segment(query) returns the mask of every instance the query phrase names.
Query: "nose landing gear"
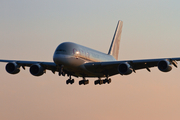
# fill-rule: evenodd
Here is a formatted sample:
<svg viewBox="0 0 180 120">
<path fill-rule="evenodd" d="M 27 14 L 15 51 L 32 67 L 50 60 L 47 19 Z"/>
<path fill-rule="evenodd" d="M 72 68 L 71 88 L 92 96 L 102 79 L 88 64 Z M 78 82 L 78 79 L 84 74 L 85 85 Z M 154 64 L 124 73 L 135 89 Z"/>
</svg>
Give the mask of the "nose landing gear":
<svg viewBox="0 0 180 120">
<path fill-rule="evenodd" d="M 65 72 L 63 71 L 63 67 L 65 66 L 61 65 L 59 68 L 59 76 L 62 76 L 60 75 L 65 76 Z"/>
</svg>

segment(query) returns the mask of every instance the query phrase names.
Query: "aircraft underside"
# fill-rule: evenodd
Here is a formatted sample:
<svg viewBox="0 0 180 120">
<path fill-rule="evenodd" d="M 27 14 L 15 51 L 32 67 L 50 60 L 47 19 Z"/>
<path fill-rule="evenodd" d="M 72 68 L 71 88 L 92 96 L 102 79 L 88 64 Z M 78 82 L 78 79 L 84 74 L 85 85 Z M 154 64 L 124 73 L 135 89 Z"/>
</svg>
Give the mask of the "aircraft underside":
<svg viewBox="0 0 180 120">
<path fill-rule="evenodd" d="M 70 78 L 66 81 L 66 84 L 72 84 L 74 83 L 74 79 L 72 79 L 72 76 L 77 77 L 82 77 L 83 79 L 79 81 L 79 85 L 85 85 L 89 84 L 89 80 L 85 78 L 98 78 L 98 80 L 95 80 L 94 83 L 96 85 L 100 84 L 98 85 L 107 84 L 105 83 L 109 84 L 111 83 L 111 79 L 106 75 L 105 75 L 102 73 L 95 73 L 88 71 L 85 67 L 81 66 L 77 68 L 78 67 L 73 68 L 72 66 L 68 68 L 64 68 L 64 70 L 60 71 L 62 72 L 58 74 L 61 76 L 61 75 L 64 76 L 65 76 L 66 73 L 64 71 L 69 71 L 68 72 L 70 73 L 66 75 Z"/>
</svg>

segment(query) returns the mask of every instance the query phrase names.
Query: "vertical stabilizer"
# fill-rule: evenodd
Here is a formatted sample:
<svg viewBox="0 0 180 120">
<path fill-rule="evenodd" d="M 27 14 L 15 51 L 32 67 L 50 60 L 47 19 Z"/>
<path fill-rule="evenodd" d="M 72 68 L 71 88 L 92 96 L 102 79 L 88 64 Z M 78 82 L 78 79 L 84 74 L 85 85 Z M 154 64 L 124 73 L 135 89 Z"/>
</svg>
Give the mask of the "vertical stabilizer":
<svg viewBox="0 0 180 120">
<path fill-rule="evenodd" d="M 119 48 L 121 36 L 122 29 L 123 23 L 122 21 L 118 21 L 118 23 L 114 34 L 110 48 L 108 54 L 113 56 L 116 60 L 118 60 Z"/>
</svg>

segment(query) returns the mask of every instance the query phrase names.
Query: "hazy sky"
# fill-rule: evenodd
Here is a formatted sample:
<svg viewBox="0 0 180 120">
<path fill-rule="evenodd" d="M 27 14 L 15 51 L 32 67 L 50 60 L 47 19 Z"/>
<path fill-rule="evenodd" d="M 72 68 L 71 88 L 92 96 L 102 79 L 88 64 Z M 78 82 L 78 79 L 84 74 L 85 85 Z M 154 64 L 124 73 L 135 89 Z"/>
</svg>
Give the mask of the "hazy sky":
<svg viewBox="0 0 180 120">
<path fill-rule="evenodd" d="M 29 60 L 52 61 L 54 51 L 60 43 L 70 41 L 107 53 L 117 24 L 118 19 L 124 22 L 120 48 L 119 59 L 123 60 L 128 59 L 141 59 L 171 57 L 180 57 L 180 33 L 179 35 L 180 27 L 180 1 L 176 0 L 122 0 L 75 0 L 8 0 L 0 0 L 0 59 L 12 59 Z M 112 79 L 112 83 L 109 85 L 94 86 L 94 78 L 89 79 L 91 84 L 84 86 L 79 86 L 78 82 L 82 78 L 76 78 L 74 85 L 66 85 L 65 82 L 68 78 L 55 75 L 50 72 L 40 77 L 34 77 L 29 72 L 29 68 L 27 68 L 16 75 L 10 75 L 4 69 L 6 64 L 0 62 L 0 120 L 84 120 L 120 120 L 157 120 L 161 119 L 165 120 L 176 119 L 180 119 L 180 79 L 180 68 L 174 68 L 170 73 L 162 73 L 156 68 L 152 68 L 150 73 L 146 70 L 140 70 L 128 76 L 115 75 Z"/>
</svg>

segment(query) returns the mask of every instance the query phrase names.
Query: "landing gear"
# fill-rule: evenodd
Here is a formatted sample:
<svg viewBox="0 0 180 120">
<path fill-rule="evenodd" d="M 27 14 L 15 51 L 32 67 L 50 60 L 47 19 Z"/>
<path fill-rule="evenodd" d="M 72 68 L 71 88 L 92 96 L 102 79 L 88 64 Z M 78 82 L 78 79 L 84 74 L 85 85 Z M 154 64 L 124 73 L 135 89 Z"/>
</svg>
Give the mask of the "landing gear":
<svg viewBox="0 0 180 120">
<path fill-rule="evenodd" d="M 73 84 L 74 83 L 74 79 L 70 80 L 72 79 L 68 79 L 66 82 L 66 84 L 70 84 L 68 83 Z"/>
<path fill-rule="evenodd" d="M 66 84 L 70 84 L 68 83 L 73 84 L 74 83 L 74 79 L 71 79 L 71 74 L 70 77 L 66 82 Z"/>
<path fill-rule="evenodd" d="M 63 72 L 59 72 L 59 76 L 62 76 L 60 75 L 65 76 L 65 73 Z"/>
<path fill-rule="evenodd" d="M 99 84 L 99 85 L 103 84 L 103 80 L 100 79 L 95 81 L 94 82 L 95 85 Z"/>
<path fill-rule="evenodd" d="M 79 85 L 85 84 L 83 85 L 85 85 L 89 84 L 89 80 L 85 80 L 85 78 L 82 79 L 84 80 L 79 81 Z"/>
<path fill-rule="evenodd" d="M 64 72 L 60 73 L 63 75 L 61 76 L 65 76 L 65 73 Z"/>
<path fill-rule="evenodd" d="M 65 66 L 61 65 L 59 68 L 59 76 L 62 76 L 60 75 L 65 76 L 65 72 L 63 71 L 63 67 Z"/>
<path fill-rule="evenodd" d="M 108 83 L 109 85 L 111 83 L 111 79 L 109 78 L 110 79 L 106 78 L 105 80 L 101 80 L 99 77 L 99 80 L 94 81 L 95 86 L 96 85 L 99 84 L 100 85 Z"/>
<path fill-rule="evenodd" d="M 111 78 L 107 79 L 107 77 L 104 81 L 103 79 L 103 83 L 106 84 L 106 83 L 110 84 L 111 82 Z"/>
</svg>

